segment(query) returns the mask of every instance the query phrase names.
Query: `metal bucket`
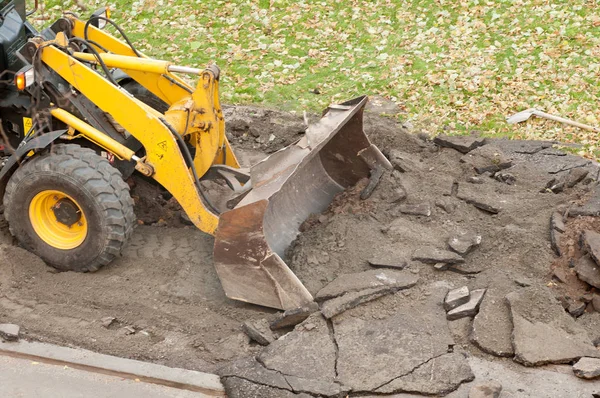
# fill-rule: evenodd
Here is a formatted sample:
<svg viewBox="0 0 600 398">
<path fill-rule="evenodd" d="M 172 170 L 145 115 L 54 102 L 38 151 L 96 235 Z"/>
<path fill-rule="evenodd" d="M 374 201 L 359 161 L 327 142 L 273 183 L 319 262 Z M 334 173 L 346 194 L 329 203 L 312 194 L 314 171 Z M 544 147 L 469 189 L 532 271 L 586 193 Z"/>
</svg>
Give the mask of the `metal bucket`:
<svg viewBox="0 0 600 398">
<path fill-rule="evenodd" d="M 282 259 L 287 248 L 298 235 L 300 226 L 310 214 L 324 211 L 336 195 L 369 175 L 372 169 L 379 166 L 391 168 L 390 164 L 377 148 L 370 143 L 363 130 L 363 111 L 367 101 L 367 97 L 360 97 L 339 105 L 330 106 L 318 123 L 310 126 L 301 140 L 275 153 L 253 166 L 250 170 L 252 189 L 233 209 L 221 214 L 215 237 L 214 254 L 215 267 L 226 294 L 229 298 L 280 309 L 296 308 L 313 301 L 313 297 Z"/>
</svg>

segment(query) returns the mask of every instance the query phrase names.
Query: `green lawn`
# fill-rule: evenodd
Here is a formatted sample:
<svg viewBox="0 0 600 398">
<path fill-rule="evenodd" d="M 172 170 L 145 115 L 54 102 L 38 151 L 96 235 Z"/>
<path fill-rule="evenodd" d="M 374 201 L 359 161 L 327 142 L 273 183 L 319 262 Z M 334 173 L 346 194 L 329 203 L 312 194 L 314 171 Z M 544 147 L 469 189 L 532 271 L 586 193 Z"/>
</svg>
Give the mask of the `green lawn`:
<svg viewBox="0 0 600 398">
<path fill-rule="evenodd" d="M 595 1 L 567 0 L 544 1 L 538 0 L 437 0 L 408 1 L 290 0 L 220 1 L 206 0 L 116 0 L 111 6 L 114 19 L 128 31 L 141 51 L 158 58 L 172 60 L 184 65 L 202 66 L 214 61 L 224 70 L 221 84 L 222 100 L 227 103 L 254 103 L 288 109 L 313 111 L 361 94 L 380 95 L 396 101 L 404 112 L 399 117 L 432 134 L 448 131 L 460 134 L 475 130 L 488 134 L 517 138 L 552 139 L 584 143 L 588 155 L 596 153 L 596 137 L 588 132 L 538 120 L 511 127 L 503 121 L 506 115 L 531 107 L 594 124 L 600 119 L 598 78 L 600 73 L 600 10 Z M 45 1 L 45 10 L 35 16 L 52 18 L 65 9 L 86 15 L 105 3 L 90 0 L 66 1 Z M 86 5 L 89 11 L 81 12 L 77 4 Z"/>
</svg>

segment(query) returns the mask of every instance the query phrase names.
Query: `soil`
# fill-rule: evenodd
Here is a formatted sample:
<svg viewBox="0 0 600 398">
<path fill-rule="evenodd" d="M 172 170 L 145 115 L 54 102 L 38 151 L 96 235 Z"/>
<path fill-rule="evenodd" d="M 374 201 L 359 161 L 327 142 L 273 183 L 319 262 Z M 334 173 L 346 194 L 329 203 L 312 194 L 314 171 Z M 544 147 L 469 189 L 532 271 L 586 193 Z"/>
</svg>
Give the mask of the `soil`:
<svg viewBox="0 0 600 398">
<path fill-rule="evenodd" d="M 517 180 L 511 185 L 484 174 L 478 176 L 483 183 L 477 184 L 466 181 L 477 174 L 457 150 L 436 146 L 429 138 L 413 135 L 394 119 L 368 113 L 365 117 L 365 130 L 370 139 L 389 157 L 401 155 L 407 171 L 386 172 L 372 196 L 365 201 L 359 198 L 366 180 L 338 196 L 326 212 L 311 217 L 302 227 L 302 233 L 287 252 L 287 263 L 313 295 L 339 275 L 371 269 L 367 261 L 376 255 L 407 260 L 407 269 L 429 283 L 437 281 L 456 287 L 467 285 L 471 290 L 527 279 L 533 287 L 550 286 L 556 294 L 574 300 L 591 289 L 576 278 L 571 281 L 557 283 L 552 271 L 560 267 L 572 275 L 567 260 L 556 257 L 549 244 L 549 220 L 553 212 L 585 198 L 596 182 L 590 178 L 559 193 L 541 192 L 551 178 L 558 178 L 569 172 L 562 166 L 576 161 L 573 156 L 526 154 L 512 141 L 496 141 L 492 144 L 514 160 L 514 165 L 508 170 Z M 103 353 L 179 367 L 211 372 L 234 359 L 258 353 L 260 348 L 242 332 L 241 325 L 245 320 L 272 319 L 276 311 L 226 299 L 212 264 L 213 238 L 188 225 L 178 205 L 165 191 L 144 179 L 138 177 L 130 182 L 140 224 L 130 244 L 118 260 L 94 274 L 60 273 L 47 266 L 38 258 L 14 245 L 6 226 L 0 222 L 0 322 L 19 323 L 25 338 L 94 350 Z M 230 107 L 225 110 L 228 136 L 243 163 L 247 164 L 300 138 L 306 126 L 303 116 L 251 107 Z M 431 246 L 446 250 L 449 238 L 464 232 L 473 232 L 482 236 L 481 244 L 466 256 L 465 263 L 448 271 L 437 271 L 432 265 L 411 260 L 412 253 L 418 248 Z M 600 230 L 600 222 L 593 218 L 569 218 L 562 243 L 567 251 L 574 247 L 581 229 Z M 385 318 L 394 306 L 384 305 L 399 298 L 391 296 L 355 310 L 370 313 L 375 320 Z M 401 205 L 429 205 L 431 216 L 406 215 Z M 501 210 L 495 215 L 474 206 L 472 197 Z M 463 348 L 476 356 L 484 355 L 465 339 L 455 338 Z M 416 286 L 405 296 L 420 299 L 421 290 Z M 401 187 L 407 192 L 407 198 L 398 200 L 397 192 Z M 593 175 L 597 176 L 596 165 L 586 164 Z"/>
</svg>

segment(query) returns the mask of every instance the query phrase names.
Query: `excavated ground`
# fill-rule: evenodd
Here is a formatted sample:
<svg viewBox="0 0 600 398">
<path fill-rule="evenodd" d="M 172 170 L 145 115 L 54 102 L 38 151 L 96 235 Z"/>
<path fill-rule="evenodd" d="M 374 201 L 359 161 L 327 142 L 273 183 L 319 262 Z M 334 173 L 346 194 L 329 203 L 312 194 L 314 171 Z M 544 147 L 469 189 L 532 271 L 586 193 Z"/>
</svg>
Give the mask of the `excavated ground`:
<svg viewBox="0 0 600 398">
<path fill-rule="evenodd" d="M 365 114 L 365 132 L 392 162 L 396 171 L 385 173 L 371 197 L 362 201 L 359 196 L 367 180 L 339 196 L 324 214 L 311 217 L 302 227 L 303 232 L 286 254 L 289 266 L 315 296 L 343 274 L 354 280 L 346 290 L 357 295 L 343 303 L 321 299 L 321 310 L 265 348 L 253 342 L 242 332 L 242 323 L 276 319 L 276 312 L 226 299 L 212 265 L 212 238 L 190 227 L 169 195 L 140 178 L 131 181 L 140 226 L 120 259 L 94 274 L 57 273 L 36 257 L 15 246 L 4 224 L 0 237 L 0 323 L 19 323 L 26 338 L 86 348 L 104 353 L 221 374 L 230 397 L 336 396 L 404 393 L 465 396 L 468 386 L 494 378 L 503 383 L 506 396 L 589 396 L 600 391 L 596 383 L 580 381 L 561 365 L 534 371 L 522 365 L 570 364 L 583 356 L 600 356 L 600 315 L 591 303 L 597 290 L 579 278 L 576 265 L 592 249 L 579 239 L 583 230 L 600 230 L 600 204 L 596 202 L 599 165 L 553 148 L 552 143 L 465 139 L 483 147 L 456 151 L 453 139 L 436 141 L 410 133 L 399 124 L 374 112 Z M 300 138 L 306 126 L 302 116 L 250 107 L 226 108 L 229 138 L 247 164 Z M 487 289 L 477 315 L 448 322 L 442 303 L 448 290 L 465 286 L 472 290 Z M 460 264 L 449 266 L 448 244 L 452 238 L 470 235 L 482 237 Z M 558 211 L 565 225 L 558 234 L 549 220 Z M 370 263 L 385 262 L 403 269 L 373 269 Z M 377 290 L 378 280 L 392 281 L 393 288 Z M 340 300 L 350 297 L 341 284 Z M 356 279 L 368 284 L 359 289 Z"/>
</svg>

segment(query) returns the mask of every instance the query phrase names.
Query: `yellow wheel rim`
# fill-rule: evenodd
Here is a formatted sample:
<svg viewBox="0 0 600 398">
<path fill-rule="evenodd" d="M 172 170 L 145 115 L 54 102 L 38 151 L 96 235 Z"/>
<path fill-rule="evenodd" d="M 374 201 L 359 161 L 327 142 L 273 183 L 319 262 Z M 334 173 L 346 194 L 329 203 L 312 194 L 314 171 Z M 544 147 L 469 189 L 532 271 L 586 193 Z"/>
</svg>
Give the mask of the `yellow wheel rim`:
<svg viewBox="0 0 600 398">
<path fill-rule="evenodd" d="M 30 203 L 29 208 L 29 216 L 32 227 L 38 236 L 46 243 L 55 248 L 65 250 L 73 249 L 81 245 L 84 241 L 87 235 L 88 226 L 85 216 L 78 203 L 71 197 L 62 192 L 55 190 L 44 190 L 37 194 Z M 62 207 L 68 207 L 68 216 L 57 216 L 57 210 Z M 67 220 L 63 219 L 66 217 L 70 219 Z"/>
</svg>

